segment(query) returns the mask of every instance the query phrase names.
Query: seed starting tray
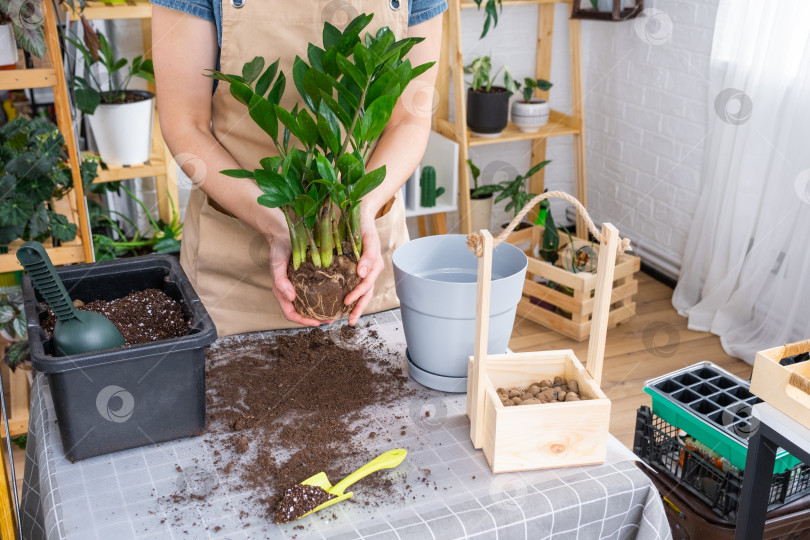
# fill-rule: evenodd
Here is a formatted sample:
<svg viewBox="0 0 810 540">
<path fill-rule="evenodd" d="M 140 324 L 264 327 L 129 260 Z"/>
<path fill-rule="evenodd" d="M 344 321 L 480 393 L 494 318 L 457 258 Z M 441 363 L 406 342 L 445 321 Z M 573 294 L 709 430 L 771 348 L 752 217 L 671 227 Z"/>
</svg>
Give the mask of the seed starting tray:
<svg viewBox="0 0 810 540">
<path fill-rule="evenodd" d="M 678 427 L 728 460 L 737 469 L 744 471 L 748 447 L 748 438 L 756 429 L 758 421 L 751 417 L 752 406 L 763 401 L 750 392 L 749 383 L 710 362 L 705 361 L 647 381 L 643 390 L 652 397 L 653 412 L 670 424 Z M 801 461 L 779 448 L 773 472 L 780 473 L 795 466 Z"/>
</svg>

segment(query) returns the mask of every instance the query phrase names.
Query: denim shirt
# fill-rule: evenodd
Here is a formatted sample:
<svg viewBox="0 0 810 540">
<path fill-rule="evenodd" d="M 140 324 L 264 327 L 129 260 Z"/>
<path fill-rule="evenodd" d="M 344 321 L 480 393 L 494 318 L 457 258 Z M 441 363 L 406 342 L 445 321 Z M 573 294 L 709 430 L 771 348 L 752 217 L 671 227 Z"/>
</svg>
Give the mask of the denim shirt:
<svg viewBox="0 0 810 540">
<path fill-rule="evenodd" d="M 152 4 L 177 10 L 215 23 L 217 31 L 218 42 L 221 46 L 222 30 L 222 0 L 151 0 Z M 447 0 L 408 0 L 409 13 L 408 25 L 412 26 L 426 21 L 444 12 L 447 8 Z"/>
</svg>

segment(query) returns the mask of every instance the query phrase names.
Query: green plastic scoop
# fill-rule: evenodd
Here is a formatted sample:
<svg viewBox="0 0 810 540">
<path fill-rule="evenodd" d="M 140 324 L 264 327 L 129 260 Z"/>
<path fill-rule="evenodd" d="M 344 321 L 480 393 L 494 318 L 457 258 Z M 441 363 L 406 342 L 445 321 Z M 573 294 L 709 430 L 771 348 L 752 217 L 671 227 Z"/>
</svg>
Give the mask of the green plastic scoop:
<svg viewBox="0 0 810 540">
<path fill-rule="evenodd" d="M 54 345 L 57 356 L 65 356 L 105 349 L 117 348 L 125 345 L 124 338 L 110 320 L 100 314 L 88 311 L 80 311 L 75 308 L 44 247 L 38 242 L 29 241 L 17 249 L 16 256 L 30 277 L 35 287 L 57 316 L 53 332 Z"/>
</svg>

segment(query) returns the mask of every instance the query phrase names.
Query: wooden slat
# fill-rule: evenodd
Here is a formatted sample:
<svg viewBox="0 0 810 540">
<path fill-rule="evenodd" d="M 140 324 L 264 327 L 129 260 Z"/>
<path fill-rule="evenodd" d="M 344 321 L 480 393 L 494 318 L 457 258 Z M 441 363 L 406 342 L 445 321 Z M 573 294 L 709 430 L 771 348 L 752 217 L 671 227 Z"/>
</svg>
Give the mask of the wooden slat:
<svg viewBox="0 0 810 540">
<path fill-rule="evenodd" d="M 470 199 L 469 192 L 470 187 L 467 161 L 469 154 L 468 132 L 466 122 L 466 88 L 463 71 L 463 48 L 461 24 L 461 9 L 460 0 L 450 0 L 448 10 L 445 15 L 448 19 L 448 24 L 450 31 L 448 42 L 450 46 L 449 55 L 449 67 L 452 71 L 452 77 L 454 104 L 454 140 L 459 143 L 458 188 L 458 208 L 460 231 L 465 234 L 471 231 Z"/>
<path fill-rule="evenodd" d="M 575 196 L 587 209 L 586 164 L 584 129 L 584 100 L 581 61 L 581 28 L 580 21 L 572 19 L 569 22 L 569 30 L 571 65 L 572 113 L 577 122 L 577 133 L 574 137 L 575 192 Z M 576 223 L 577 236 L 587 238 L 587 229 L 584 217 L 578 213 Z"/>
<path fill-rule="evenodd" d="M 558 3 L 568 3 L 560 0 L 502 0 L 503 6 L 533 5 L 541 4 L 539 5 L 552 5 Z M 465 0 L 461 2 L 461 7 L 466 9 L 467 8 L 477 8 L 477 6 L 474 2 Z"/>
<path fill-rule="evenodd" d="M 470 146 L 476 146 L 539 139 L 556 136 L 579 134 L 579 130 L 568 123 L 572 121 L 570 116 L 555 111 L 551 111 L 548 124 L 539 128 L 537 132 L 531 133 L 521 132 L 517 126 L 510 121 L 502 133 L 496 137 L 484 137 L 470 133 Z"/>
<path fill-rule="evenodd" d="M 484 407 L 487 400 L 485 394 L 485 382 L 487 378 L 488 352 L 488 330 L 490 315 L 490 306 L 492 271 L 493 239 L 490 233 L 485 230 L 480 233 L 482 239 L 483 255 L 478 258 L 476 320 L 473 369 L 467 378 L 472 378 L 471 389 L 472 393 L 468 398 L 471 402 L 470 417 L 471 427 L 470 436 L 475 449 L 483 448 L 485 433 Z"/>
<path fill-rule="evenodd" d="M 151 18 L 152 11 L 150 2 L 121 2 L 109 3 L 93 1 L 88 1 L 83 13 L 84 17 L 89 20 L 137 19 Z M 72 11 L 68 8 L 71 20 L 75 21 L 79 19 L 79 13 Z"/>
<path fill-rule="evenodd" d="M 113 167 L 105 170 L 99 167 L 98 176 L 93 183 L 103 183 L 145 177 L 157 176 L 165 173 L 166 166 L 162 160 L 155 160 L 145 164 L 125 167 Z"/>
<path fill-rule="evenodd" d="M 83 246 L 81 245 L 62 246 L 54 248 L 48 248 L 47 251 L 52 262 L 55 266 L 85 262 Z M 0 255 L 0 273 L 11 272 L 23 269 L 15 257 L 16 250 L 13 251 L 10 249 L 8 254 L 4 254 Z"/>
<path fill-rule="evenodd" d="M 52 68 L 37 68 L 35 69 L 17 69 L 0 71 L 0 90 L 11 90 L 31 88 L 38 88 L 53 87 L 59 80 L 56 70 Z"/>
</svg>

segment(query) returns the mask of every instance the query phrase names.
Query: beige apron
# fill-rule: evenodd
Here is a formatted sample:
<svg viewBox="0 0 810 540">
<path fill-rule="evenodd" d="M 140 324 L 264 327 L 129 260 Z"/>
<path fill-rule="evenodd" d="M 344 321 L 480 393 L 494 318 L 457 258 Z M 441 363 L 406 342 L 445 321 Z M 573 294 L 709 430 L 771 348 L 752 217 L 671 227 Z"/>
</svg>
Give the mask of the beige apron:
<svg viewBox="0 0 810 540">
<path fill-rule="evenodd" d="M 193 189 L 187 204 L 180 261 L 217 327 L 219 336 L 259 330 L 297 327 L 285 318 L 271 289 L 273 285 L 269 263 L 269 247 L 263 235 L 237 218 L 225 213 L 199 189 Z M 288 81 L 282 105 L 289 110 L 298 101 L 292 78 L 292 65 L 296 54 L 305 59 L 308 42 L 322 45 L 323 22 L 328 21 L 340 28 L 359 13 L 374 13 L 374 18 L 365 31 L 374 33 L 382 26 L 389 26 L 398 40 L 405 37 L 407 30 L 407 0 L 241 0 L 222 0 L 223 21 L 220 69 L 226 73 L 241 73 L 243 64 L 258 55 L 264 56 L 268 64 L 278 58 Z M 250 170 L 258 168 L 260 159 L 276 153 L 271 140 L 250 118 L 245 107 L 231 96 L 227 84 L 220 82 L 213 97 L 212 114 L 213 131 L 218 140 L 243 168 Z M 402 197 L 398 193 L 390 210 L 376 221 L 385 266 L 374 287 L 375 296 L 365 311 L 371 313 L 399 306 L 394 284 L 392 254 L 396 247 L 408 241 Z"/>
</svg>

